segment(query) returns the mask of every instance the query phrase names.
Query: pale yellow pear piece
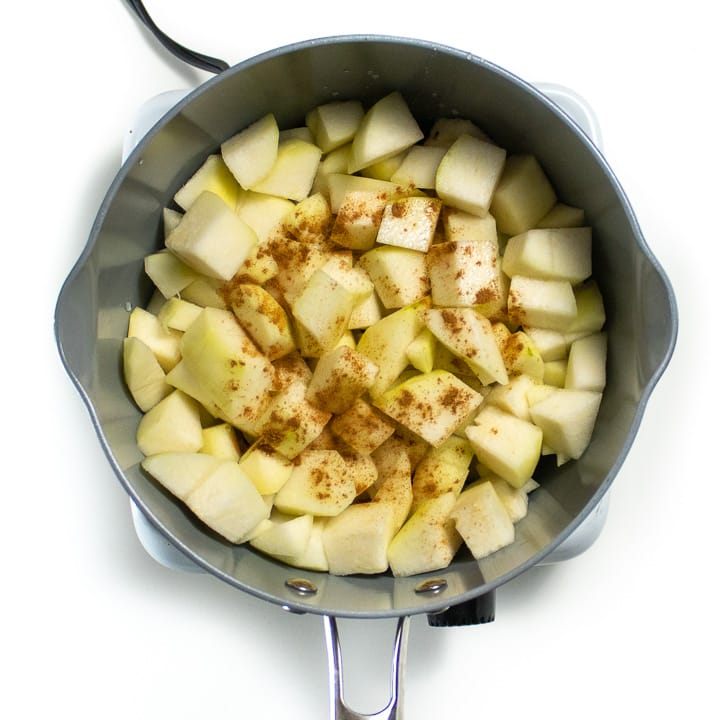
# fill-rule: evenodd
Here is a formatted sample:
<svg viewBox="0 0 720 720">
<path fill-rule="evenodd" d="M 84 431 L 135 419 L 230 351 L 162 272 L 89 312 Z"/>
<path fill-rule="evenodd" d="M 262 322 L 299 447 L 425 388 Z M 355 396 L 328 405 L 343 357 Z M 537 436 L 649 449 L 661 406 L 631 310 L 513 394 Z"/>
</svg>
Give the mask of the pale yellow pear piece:
<svg viewBox="0 0 720 720">
<path fill-rule="evenodd" d="M 135 402 L 143 412 L 148 411 L 161 400 L 172 392 L 172 387 L 166 381 L 166 374 L 151 349 L 143 341 L 136 337 L 126 337 L 123 341 L 123 373 L 126 384 Z"/>
<path fill-rule="evenodd" d="M 279 140 L 279 129 L 274 115 L 267 114 L 221 144 L 221 150 L 222 158 L 242 188 L 246 189 L 250 188 L 268 175 L 275 163 L 277 157 Z"/>
<path fill-rule="evenodd" d="M 185 211 L 189 208 L 203 191 L 211 191 L 221 198 L 230 208 L 234 208 L 240 188 L 236 180 L 219 154 L 211 154 L 198 169 L 183 185 L 177 192 L 174 197 L 175 202 Z"/>
</svg>

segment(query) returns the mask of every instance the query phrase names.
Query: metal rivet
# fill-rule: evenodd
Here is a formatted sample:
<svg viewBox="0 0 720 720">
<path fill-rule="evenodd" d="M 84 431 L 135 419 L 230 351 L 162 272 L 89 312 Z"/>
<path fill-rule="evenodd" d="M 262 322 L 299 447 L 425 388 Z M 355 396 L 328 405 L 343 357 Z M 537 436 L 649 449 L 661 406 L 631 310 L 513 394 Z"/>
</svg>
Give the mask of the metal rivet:
<svg viewBox="0 0 720 720">
<path fill-rule="evenodd" d="M 415 587 L 415 592 L 419 594 L 437 594 L 443 591 L 447 588 L 447 581 L 442 578 L 434 578 L 424 581 Z"/>
<path fill-rule="evenodd" d="M 285 585 L 291 590 L 300 595 L 310 595 L 318 593 L 318 587 L 308 580 L 301 578 L 291 578 L 286 580 Z"/>
</svg>

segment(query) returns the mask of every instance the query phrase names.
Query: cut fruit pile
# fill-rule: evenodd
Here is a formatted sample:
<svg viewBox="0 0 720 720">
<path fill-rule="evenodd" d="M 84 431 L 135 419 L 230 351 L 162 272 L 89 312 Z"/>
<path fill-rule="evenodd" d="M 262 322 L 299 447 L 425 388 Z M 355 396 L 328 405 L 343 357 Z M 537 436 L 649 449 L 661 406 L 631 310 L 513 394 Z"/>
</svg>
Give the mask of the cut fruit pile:
<svg viewBox="0 0 720 720">
<path fill-rule="evenodd" d="M 400 93 L 392 92 L 367 109 L 358 101 L 335 101 L 311 110 L 304 126 L 281 131 L 270 113 L 224 142 L 180 188 L 164 214 L 165 247 L 145 258 L 145 271 L 157 288 L 148 306 L 132 309 L 123 357 L 126 385 L 143 415 L 136 430 L 143 468 L 210 528 L 231 543 L 245 543 L 289 565 L 341 575 L 384 573 L 405 576 L 446 568 L 463 544 L 479 559 L 515 541 L 515 524 L 528 513 L 528 493 L 538 485 L 532 476 L 542 455 L 556 455 L 558 465 L 581 457 L 590 441 L 604 388 L 607 349 L 603 300 L 591 273 L 592 234 L 581 209 L 562 204 L 535 156 L 509 154 L 469 120 L 440 118 L 425 136 Z"/>
</svg>

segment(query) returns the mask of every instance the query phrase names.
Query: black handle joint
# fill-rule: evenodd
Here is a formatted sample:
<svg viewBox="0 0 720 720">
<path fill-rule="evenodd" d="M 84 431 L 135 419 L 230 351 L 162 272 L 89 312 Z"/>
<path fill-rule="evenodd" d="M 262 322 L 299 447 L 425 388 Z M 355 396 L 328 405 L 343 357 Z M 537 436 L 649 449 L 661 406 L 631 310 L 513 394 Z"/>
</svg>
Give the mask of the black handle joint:
<svg viewBox="0 0 720 720">
<path fill-rule="evenodd" d="M 491 590 L 477 597 L 450 607 L 443 611 L 427 615 L 428 624 L 433 627 L 450 627 L 483 624 L 495 621 L 495 591 Z"/>
</svg>

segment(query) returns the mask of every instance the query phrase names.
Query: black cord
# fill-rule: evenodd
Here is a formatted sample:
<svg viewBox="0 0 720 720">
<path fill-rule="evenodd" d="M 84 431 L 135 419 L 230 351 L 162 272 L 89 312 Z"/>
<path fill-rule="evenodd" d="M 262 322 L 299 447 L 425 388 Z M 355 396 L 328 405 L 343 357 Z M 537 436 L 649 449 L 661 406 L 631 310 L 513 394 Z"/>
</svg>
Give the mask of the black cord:
<svg viewBox="0 0 720 720">
<path fill-rule="evenodd" d="M 140 0 L 126 0 L 138 17 L 164 47 L 179 59 L 195 67 L 217 74 L 229 68 L 229 64 L 222 60 L 193 51 L 181 45 L 164 33 L 155 23 Z"/>
</svg>

